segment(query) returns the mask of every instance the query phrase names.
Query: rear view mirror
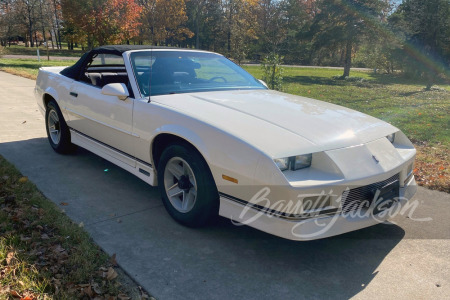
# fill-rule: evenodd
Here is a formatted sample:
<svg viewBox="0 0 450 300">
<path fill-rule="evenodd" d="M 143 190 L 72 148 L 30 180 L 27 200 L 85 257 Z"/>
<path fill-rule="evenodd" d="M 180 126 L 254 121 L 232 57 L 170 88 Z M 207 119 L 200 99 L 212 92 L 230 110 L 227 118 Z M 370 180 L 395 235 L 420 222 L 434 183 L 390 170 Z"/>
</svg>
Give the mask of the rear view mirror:
<svg viewBox="0 0 450 300">
<path fill-rule="evenodd" d="M 103 95 L 116 96 L 121 100 L 124 100 L 129 97 L 129 93 L 127 88 L 125 84 L 123 83 L 111 83 L 106 85 L 102 88 L 101 92 Z"/>
</svg>

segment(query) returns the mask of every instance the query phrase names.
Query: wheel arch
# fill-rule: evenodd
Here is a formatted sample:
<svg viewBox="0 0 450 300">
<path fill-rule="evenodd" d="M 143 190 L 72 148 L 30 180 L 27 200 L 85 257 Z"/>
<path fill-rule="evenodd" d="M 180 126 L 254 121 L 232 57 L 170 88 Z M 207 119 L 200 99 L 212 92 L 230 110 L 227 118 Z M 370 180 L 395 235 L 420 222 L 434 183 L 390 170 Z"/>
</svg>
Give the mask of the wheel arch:
<svg viewBox="0 0 450 300">
<path fill-rule="evenodd" d="M 49 94 L 45 93 L 43 96 L 43 102 L 44 108 L 46 111 L 49 102 L 52 100 L 53 100 L 56 102 L 55 98 Z"/>
<path fill-rule="evenodd" d="M 151 158 L 154 167 L 157 171 L 160 158 L 164 150 L 171 144 L 184 144 L 189 146 L 196 150 L 198 153 L 205 161 L 209 168 L 209 165 L 205 156 L 199 148 L 193 144 L 198 144 L 189 140 L 184 137 L 179 135 L 172 132 L 162 132 L 155 136 L 156 137 L 152 140 L 151 147 Z"/>
<path fill-rule="evenodd" d="M 58 101 L 58 96 L 57 91 L 53 88 L 52 87 L 48 87 L 44 92 L 42 98 L 44 109 L 46 109 L 49 102 L 49 101 L 54 100 L 59 106 Z"/>
<path fill-rule="evenodd" d="M 173 124 L 162 126 L 153 132 L 149 148 L 151 162 L 156 174 L 158 170 L 158 161 L 165 148 L 171 143 L 176 142 L 185 143 L 197 151 L 204 160 L 213 178 L 216 185 L 229 184 L 223 180 L 223 174 L 234 178 L 238 178 L 243 185 L 253 183 L 257 166 L 262 157 L 267 157 L 267 155 L 248 143 L 226 132 L 203 123 L 196 123 L 192 126 L 188 127 Z"/>
</svg>

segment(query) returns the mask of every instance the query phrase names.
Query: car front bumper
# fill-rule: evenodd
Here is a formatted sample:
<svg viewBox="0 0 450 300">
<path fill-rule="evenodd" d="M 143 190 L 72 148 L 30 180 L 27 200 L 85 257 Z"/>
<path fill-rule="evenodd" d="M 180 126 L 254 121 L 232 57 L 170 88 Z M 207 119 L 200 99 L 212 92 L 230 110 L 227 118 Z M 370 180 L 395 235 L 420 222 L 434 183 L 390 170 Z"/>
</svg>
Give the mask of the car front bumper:
<svg viewBox="0 0 450 300">
<path fill-rule="evenodd" d="M 231 219 L 235 225 L 247 225 L 268 233 L 291 240 L 302 241 L 319 239 L 333 236 L 349 232 L 382 223 L 398 214 L 406 214 L 409 208 L 407 204 L 412 198 L 417 191 L 417 187 L 414 176 L 410 176 L 405 184 L 400 187 L 398 200 L 388 209 L 378 214 L 372 214 L 373 210 L 370 208 L 363 210 L 347 212 L 338 211 L 334 213 L 326 215 L 319 215 L 312 217 L 297 220 L 293 219 L 289 219 L 273 213 L 270 209 L 262 210 L 242 203 L 226 195 L 220 194 L 220 215 Z"/>
</svg>

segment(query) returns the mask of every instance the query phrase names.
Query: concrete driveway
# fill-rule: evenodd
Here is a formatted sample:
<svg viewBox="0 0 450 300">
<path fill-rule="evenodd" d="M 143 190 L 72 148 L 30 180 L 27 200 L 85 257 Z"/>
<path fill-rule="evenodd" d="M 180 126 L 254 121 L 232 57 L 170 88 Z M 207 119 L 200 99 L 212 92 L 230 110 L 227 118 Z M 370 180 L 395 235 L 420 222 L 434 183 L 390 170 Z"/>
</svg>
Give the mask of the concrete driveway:
<svg viewBox="0 0 450 300">
<path fill-rule="evenodd" d="M 0 154 L 15 165 L 24 175 L 29 177 L 48 198 L 57 204 L 64 202 L 69 203 L 64 208 L 68 216 L 78 223 L 82 222 L 93 239 L 109 254 L 116 253 L 118 262 L 125 271 L 150 293 L 159 299 L 275 299 L 324 298 L 343 299 L 353 297 L 357 299 L 375 298 L 380 299 L 437 299 L 450 298 L 450 195 L 419 188 L 416 198 L 420 204 L 414 213 L 413 218 L 431 217 L 433 221 L 419 222 L 405 216 L 398 216 L 393 220 L 398 225 L 384 224 L 332 238 L 309 242 L 294 242 L 277 238 L 250 228 L 233 226 L 228 220 L 222 219 L 215 225 L 201 229 L 190 229 L 177 224 L 169 217 L 161 203 L 157 190 L 101 158 L 82 149 L 68 156 L 59 155 L 52 151 L 46 139 L 43 117 L 38 112 L 33 93 L 34 81 L 0 72 Z"/>
</svg>

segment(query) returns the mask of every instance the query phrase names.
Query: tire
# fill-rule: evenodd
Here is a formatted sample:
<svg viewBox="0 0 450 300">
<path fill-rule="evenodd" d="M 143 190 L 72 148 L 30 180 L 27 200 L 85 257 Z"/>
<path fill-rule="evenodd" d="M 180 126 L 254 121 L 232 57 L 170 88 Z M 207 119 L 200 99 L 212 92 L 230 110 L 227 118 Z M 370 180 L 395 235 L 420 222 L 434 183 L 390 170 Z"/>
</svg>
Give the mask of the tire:
<svg viewBox="0 0 450 300">
<path fill-rule="evenodd" d="M 161 156 L 158 166 L 157 172 L 159 187 L 163 203 L 166 209 L 173 219 L 182 224 L 191 227 L 197 227 L 204 226 L 218 215 L 219 205 L 219 195 L 211 173 L 207 164 L 201 155 L 192 146 L 185 144 L 172 144 L 165 149 Z"/>
<path fill-rule="evenodd" d="M 53 99 L 47 105 L 45 119 L 46 125 L 46 129 L 49 142 L 54 151 L 61 154 L 65 154 L 74 151 L 75 147 L 71 142 L 70 132 L 68 127 L 60 110 L 57 104 Z"/>
</svg>

